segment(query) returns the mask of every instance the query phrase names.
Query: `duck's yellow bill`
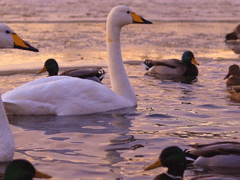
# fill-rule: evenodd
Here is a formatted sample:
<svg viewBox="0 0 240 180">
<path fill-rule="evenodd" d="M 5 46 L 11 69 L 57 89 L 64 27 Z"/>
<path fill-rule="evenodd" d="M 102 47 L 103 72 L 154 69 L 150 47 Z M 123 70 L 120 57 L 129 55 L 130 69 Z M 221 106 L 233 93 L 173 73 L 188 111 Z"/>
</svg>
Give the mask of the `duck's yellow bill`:
<svg viewBox="0 0 240 180">
<path fill-rule="evenodd" d="M 14 48 L 16 48 L 26 50 L 37 52 L 39 52 L 39 50 L 35 48 L 21 39 L 17 34 L 13 33 L 10 34 L 12 35 L 14 42 Z"/>
<path fill-rule="evenodd" d="M 130 13 L 133 19 L 133 23 L 138 23 L 147 24 L 151 24 L 153 23 L 149 21 L 136 14 L 132 12 Z"/>
<path fill-rule="evenodd" d="M 145 171 L 148 170 L 154 169 L 158 167 L 161 167 L 162 165 L 161 161 L 159 158 L 156 162 L 150 165 L 144 169 Z"/>
<path fill-rule="evenodd" d="M 49 179 L 53 177 L 51 176 L 46 174 L 38 171 L 36 170 L 35 176 L 33 177 L 38 178 L 42 178 Z"/>
<path fill-rule="evenodd" d="M 191 61 L 193 64 L 198 65 L 200 64 L 195 60 L 195 59 L 194 57 Z"/>
<path fill-rule="evenodd" d="M 45 65 L 41 70 L 36 73 L 39 74 L 40 74 L 47 71 L 47 69 Z"/>
</svg>

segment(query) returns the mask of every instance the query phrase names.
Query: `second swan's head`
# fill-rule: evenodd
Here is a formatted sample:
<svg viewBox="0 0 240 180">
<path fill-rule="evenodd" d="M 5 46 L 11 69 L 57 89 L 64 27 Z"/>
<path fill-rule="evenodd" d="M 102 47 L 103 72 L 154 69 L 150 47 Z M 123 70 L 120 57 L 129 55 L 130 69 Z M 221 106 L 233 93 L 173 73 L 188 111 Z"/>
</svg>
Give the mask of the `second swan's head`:
<svg viewBox="0 0 240 180">
<path fill-rule="evenodd" d="M 37 49 L 33 47 L 29 44 L 21 39 L 12 29 L 5 24 L 4 23 L 0 23 L 0 37 L 1 41 L 0 44 L 0 48 L 15 48 L 27 50 L 31 51 L 38 52 L 38 49 Z"/>
<path fill-rule="evenodd" d="M 136 14 L 128 7 L 124 5 L 120 5 L 113 8 L 108 15 L 107 21 L 113 26 L 116 26 L 121 27 L 128 24 L 134 23 L 151 24 L 153 23 L 149 21 Z"/>
</svg>

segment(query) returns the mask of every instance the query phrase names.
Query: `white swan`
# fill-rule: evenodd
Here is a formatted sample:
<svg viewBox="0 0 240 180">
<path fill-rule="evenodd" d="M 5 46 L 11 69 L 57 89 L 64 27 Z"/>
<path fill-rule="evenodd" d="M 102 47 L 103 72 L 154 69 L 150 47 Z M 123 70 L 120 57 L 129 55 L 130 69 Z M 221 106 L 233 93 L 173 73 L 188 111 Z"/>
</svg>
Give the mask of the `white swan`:
<svg viewBox="0 0 240 180">
<path fill-rule="evenodd" d="M 111 80 L 112 90 L 101 84 L 88 80 L 64 76 L 58 76 L 39 79 L 23 85 L 9 92 L 5 93 L 2 97 L 7 113 L 22 115 L 46 114 L 63 115 L 68 115 L 87 114 L 101 112 L 135 106 L 137 103 L 136 97 L 128 79 L 122 60 L 120 42 L 120 34 L 121 28 L 125 25 L 133 23 L 140 23 L 151 24 L 151 23 L 134 13 L 129 7 L 121 5 L 112 9 L 109 14 L 107 20 L 107 47 L 109 67 L 109 72 Z"/>
<path fill-rule="evenodd" d="M 3 104 L 1 97 L 0 100 L 0 162 L 6 162 L 11 161 L 14 155 L 15 149 L 14 141 L 13 136 L 11 131 Z M 37 52 L 38 50 L 31 46 L 20 38 L 16 33 L 6 25 L 2 23 L 0 23 L 0 47 L 1 49 L 6 48 L 16 48 L 28 50 Z"/>
</svg>

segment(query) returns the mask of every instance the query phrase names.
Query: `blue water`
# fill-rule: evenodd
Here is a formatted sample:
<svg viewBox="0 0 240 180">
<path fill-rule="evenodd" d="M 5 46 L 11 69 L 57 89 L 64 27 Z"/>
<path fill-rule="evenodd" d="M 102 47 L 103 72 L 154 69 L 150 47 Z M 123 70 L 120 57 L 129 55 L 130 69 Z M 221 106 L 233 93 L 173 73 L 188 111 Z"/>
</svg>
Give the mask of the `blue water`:
<svg viewBox="0 0 240 180">
<path fill-rule="evenodd" d="M 231 32 L 238 23 L 238 1 L 204 1 L 198 2 L 189 0 L 181 1 L 153 1 L 145 4 L 141 1 L 122 1 L 147 19 L 157 21 L 152 25 L 130 25 L 123 28 L 121 39 L 123 57 L 127 73 L 138 99 L 138 107 L 111 112 L 90 115 L 57 117 L 58 116 L 8 116 L 14 136 L 16 145 L 16 152 L 14 158 L 24 158 L 32 162 L 36 168 L 53 176 L 53 180 L 74 179 L 151 179 L 156 175 L 167 170 L 162 168 L 146 172 L 143 171 L 144 167 L 157 159 L 162 149 L 171 145 L 176 145 L 183 149 L 189 148 L 188 144 L 213 142 L 222 140 L 239 141 L 240 135 L 239 109 L 240 103 L 231 100 L 226 91 L 225 78 L 229 66 L 234 63 L 238 64 L 239 55 L 235 53 L 238 46 L 229 46 L 224 41 L 225 34 Z M 3 93 L 35 79 L 47 76 L 45 73 L 39 76 L 35 74 L 42 67 L 45 60 L 49 58 L 55 58 L 58 62 L 62 71 L 71 67 L 94 66 L 101 66 L 108 72 L 106 59 L 105 26 L 104 20 L 108 12 L 118 2 L 104 1 L 57 1 L 56 3 L 45 1 L 46 7 L 42 6 L 40 2 L 21 0 L 17 6 L 13 1 L 4 1 L 0 3 L 0 7 L 2 19 L 19 35 L 41 51 L 37 53 L 15 50 L 1 50 L 0 77 L 1 92 Z M 180 58 L 183 51 L 191 49 L 199 63 L 199 75 L 196 81 L 190 84 L 147 76 L 141 64 L 145 59 Z M 189 179 L 196 174 L 213 173 L 199 169 L 186 169 L 185 179 Z M 111 87 L 108 73 L 103 81 L 104 85 Z M 31 9 L 35 4 L 36 10 Z"/>
</svg>

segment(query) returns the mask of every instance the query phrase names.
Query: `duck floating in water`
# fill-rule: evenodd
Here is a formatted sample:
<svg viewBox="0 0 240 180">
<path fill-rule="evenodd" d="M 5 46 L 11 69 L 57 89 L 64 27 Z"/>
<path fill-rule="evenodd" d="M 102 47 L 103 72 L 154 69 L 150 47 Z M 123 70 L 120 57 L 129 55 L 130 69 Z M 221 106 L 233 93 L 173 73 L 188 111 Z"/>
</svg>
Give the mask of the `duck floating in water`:
<svg viewBox="0 0 240 180">
<path fill-rule="evenodd" d="M 154 163 L 145 168 L 145 170 L 148 170 L 155 169 L 155 168 L 163 166 L 163 167 L 167 167 L 168 169 L 167 173 L 163 173 L 155 177 L 154 180 L 182 180 L 184 172 L 187 167 L 186 158 L 184 153 L 179 147 L 175 146 L 171 146 L 166 148 L 165 148 L 161 153 L 158 160 Z"/>
<path fill-rule="evenodd" d="M 103 69 L 99 68 L 85 68 L 83 69 L 74 69 L 66 71 L 60 74 L 61 75 L 69 76 L 73 77 L 77 77 L 79 78 L 92 80 L 97 82 L 101 83 L 101 82 L 105 75 L 105 71 Z M 57 62 L 56 60 L 51 58 L 45 61 L 44 66 L 37 74 L 40 74 L 47 71 L 49 76 L 57 76 L 59 71 L 59 67 Z"/>
<path fill-rule="evenodd" d="M 233 31 L 233 32 L 226 34 L 225 41 L 232 40 L 238 40 L 240 36 L 240 24 L 236 27 L 235 28 Z"/>
<path fill-rule="evenodd" d="M 240 85 L 240 70 L 238 65 L 234 64 L 230 66 L 229 69 L 228 73 L 225 77 L 224 79 L 227 79 L 226 84 L 227 87 L 232 86 Z"/>
<path fill-rule="evenodd" d="M 240 143 L 238 142 L 214 142 L 216 143 L 204 144 L 196 144 L 192 146 L 194 148 L 185 151 L 186 156 L 194 159 L 195 160 L 193 164 L 196 166 L 205 167 L 211 167 L 230 168 L 236 168 L 240 169 Z"/>
<path fill-rule="evenodd" d="M 107 18 L 107 43 L 108 65 L 109 73 L 111 82 L 112 90 L 99 83 L 74 77 L 64 76 L 55 76 L 44 78 L 42 78 L 32 81 L 2 95 L 2 97 L 6 111 L 11 114 L 20 115 L 50 114 L 55 115 L 75 115 L 96 113 L 103 112 L 125 108 L 133 107 L 137 105 L 137 99 L 127 76 L 123 63 L 121 54 L 120 33 L 123 26 L 134 23 L 139 24 L 152 24 L 151 22 L 146 20 L 133 12 L 129 7 L 122 5 L 116 7 L 111 10 Z"/>
<path fill-rule="evenodd" d="M 185 152 L 178 147 L 176 146 L 172 146 L 165 148 L 161 153 L 158 160 L 154 163 L 150 165 L 145 168 L 145 171 L 148 170 L 154 169 L 158 167 L 166 167 L 168 168 L 167 173 L 163 173 L 159 175 L 158 175 L 152 180 L 183 180 L 184 171 L 186 170 L 187 166 L 186 156 Z M 210 174 L 212 175 L 202 175 L 191 178 L 191 180 L 211 180 L 215 179 L 228 180 L 236 180 L 236 178 L 222 175 Z"/>
<path fill-rule="evenodd" d="M 0 99 L 0 162 L 7 162 L 11 161 L 14 155 L 15 150 L 15 146 L 13 137 L 9 124 L 6 114 L 1 97 Z M 35 48 L 31 46 L 31 45 L 24 41 L 9 27 L 6 24 L 0 23 L 0 49 L 9 48 L 15 48 L 32 51 L 37 52 L 39 50 Z"/>
<path fill-rule="evenodd" d="M 196 66 L 194 65 L 199 65 L 195 59 L 194 54 L 190 51 L 185 51 L 182 56 L 182 59 L 180 60 L 176 59 L 160 60 L 162 61 L 154 60 L 145 60 L 144 63 L 148 72 L 146 73 L 151 74 L 165 75 L 178 76 L 190 76 L 194 77 L 198 76 L 198 70 Z"/>
<path fill-rule="evenodd" d="M 49 179 L 52 177 L 46 174 L 36 170 L 34 167 L 29 161 L 21 159 L 15 159 L 17 160 L 13 160 L 7 167 L 5 171 L 4 180 L 31 180 L 34 178 L 40 178 Z"/>
</svg>

